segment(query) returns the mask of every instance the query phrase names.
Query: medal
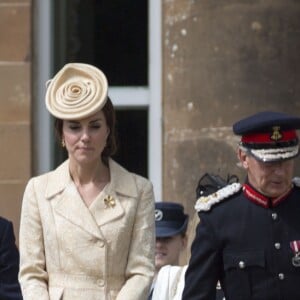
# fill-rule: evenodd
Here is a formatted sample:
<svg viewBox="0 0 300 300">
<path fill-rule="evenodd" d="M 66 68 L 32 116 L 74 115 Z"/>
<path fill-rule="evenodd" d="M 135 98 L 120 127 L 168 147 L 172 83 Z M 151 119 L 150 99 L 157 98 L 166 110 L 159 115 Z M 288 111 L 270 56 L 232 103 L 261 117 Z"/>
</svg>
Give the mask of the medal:
<svg viewBox="0 0 300 300">
<path fill-rule="evenodd" d="M 294 257 L 292 259 L 292 264 L 296 267 L 300 267 L 300 253 L 298 253 L 300 252 L 296 253 Z"/>
<path fill-rule="evenodd" d="M 299 241 L 294 241 L 290 242 L 290 246 L 293 251 L 294 255 L 294 257 L 292 257 L 292 263 L 294 267 L 300 267 L 300 241 L 298 240 Z"/>
</svg>

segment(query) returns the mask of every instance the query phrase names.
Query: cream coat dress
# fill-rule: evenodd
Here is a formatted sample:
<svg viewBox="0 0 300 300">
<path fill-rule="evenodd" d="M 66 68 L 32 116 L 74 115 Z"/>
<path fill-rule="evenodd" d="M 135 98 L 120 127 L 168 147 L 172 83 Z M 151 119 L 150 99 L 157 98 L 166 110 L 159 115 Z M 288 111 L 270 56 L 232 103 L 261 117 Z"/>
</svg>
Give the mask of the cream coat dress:
<svg viewBox="0 0 300 300">
<path fill-rule="evenodd" d="M 141 300 L 146 299 L 150 288 L 154 272 L 154 245 L 155 241 L 154 230 L 154 198 L 152 185 L 147 179 L 127 171 L 110 158 L 109 165 L 111 181 L 98 196 L 90 207 L 86 206 L 80 196 L 69 174 L 69 164 L 68 160 L 53 171 L 31 179 L 28 183 L 24 193 L 21 216 L 19 245 L 20 249 L 20 269 L 19 276 L 24 300 L 115 300 Z"/>
</svg>

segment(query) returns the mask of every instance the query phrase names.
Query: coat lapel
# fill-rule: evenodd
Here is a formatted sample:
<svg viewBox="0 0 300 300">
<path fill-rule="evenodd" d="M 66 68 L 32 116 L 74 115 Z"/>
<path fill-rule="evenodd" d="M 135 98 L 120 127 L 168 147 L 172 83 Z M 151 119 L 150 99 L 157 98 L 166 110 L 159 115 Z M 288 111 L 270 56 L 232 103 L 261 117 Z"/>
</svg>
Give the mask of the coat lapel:
<svg viewBox="0 0 300 300">
<path fill-rule="evenodd" d="M 63 217 L 77 226 L 88 232 L 92 235 L 98 238 L 103 239 L 103 237 L 97 225 L 93 216 L 89 210 L 85 205 L 82 200 L 70 176 L 69 171 L 69 161 L 67 160 L 49 175 L 48 185 L 46 191 L 46 198 L 52 202 L 52 206 L 56 213 Z"/>
<path fill-rule="evenodd" d="M 46 191 L 46 198 L 53 201 L 54 210 L 60 215 L 89 233 L 99 238 L 103 238 L 99 227 L 111 221 L 122 217 L 125 213 L 122 204 L 122 197 L 137 198 L 138 194 L 136 184 L 133 175 L 110 158 L 109 163 L 110 175 L 111 179 L 110 184 L 103 191 L 91 206 L 90 209 L 85 206 L 69 174 L 69 161 L 67 160 L 55 170 L 49 174 L 49 179 Z M 109 199 L 113 201 L 110 205 L 105 204 L 108 203 L 105 199 Z"/>
<path fill-rule="evenodd" d="M 115 192 L 110 192 L 110 190 L 108 187 L 107 192 L 105 189 L 101 195 L 93 204 L 92 202 L 91 208 L 90 206 L 91 212 L 95 218 L 95 220 L 98 226 L 101 226 L 105 224 L 121 217 L 124 215 L 124 210 Z M 110 204 L 106 202 L 109 200 Z"/>
<path fill-rule="evenodd" d="M 138 195 L 136 184 L 133 175 L 122 167 L 112 159 L 109 159 L 110 180 L 110 184 L 104 189 L 100 199 L 98 199 L 91 208 L 96 220 L 98 226 L 101 226 L 124 216 L 125 212 L 122 202 L 123 198 L 136 198 Z M 113 199 L 115 206 L 105 206 L 105 199 L 109 199 L 107 198 Z"/>
<path fill-rule="evenodd" d="M 130 173 L 110 158 L 109 163 L 110 175 L 111 179 L 110 183 L 103 191 L 100 198 L 92 205 L 91 210 L 95 217 L 98 226 L 101 226 L 112 221 L 122 217 L 125 213 L 122 203 L 122 197 L 134 198 L 137 197 L 137 190 L 135 182 L 131 173 Z M 115 205 L 106 205 L 106 199 L 111 199 Z"/>
<path fill-rule="evenodd" d="M 70 183 L 66 188 L 59 199 L 53 204 L 54 209 L 57 213 L 71 222 L 75 225 L 81 227 L 85 231 L 89 232 L 92 235 L 98 238 L 103 239 L 103 237 L 97 225 L 93 216 L 82 200 L 74 184 L 75 183 Z"/>
<path fill-rule="evenodd" d="M 111 177 L 111 189 L 116 192 L 117 195 L 121 195 L 129 197 L 136 198 L 138 197 L 138 193 L 137 186 L 135 179 L 136 180 L 132 173 L 129 172 L 114 161 L 111 158 L 109 161 L 109 165 Z"/>
</svg>

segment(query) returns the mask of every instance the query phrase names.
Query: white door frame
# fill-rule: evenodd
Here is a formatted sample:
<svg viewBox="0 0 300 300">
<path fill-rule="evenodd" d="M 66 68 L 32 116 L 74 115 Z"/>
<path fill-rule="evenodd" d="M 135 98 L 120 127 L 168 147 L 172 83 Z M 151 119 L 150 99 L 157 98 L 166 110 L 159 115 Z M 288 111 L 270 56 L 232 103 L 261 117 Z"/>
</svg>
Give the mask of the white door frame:
<svg viewBox="0 0 300 300">
<path fill-rule="evenodd" d="M 44 0 L 40 1 L 34 1 L 33 17 L 34 19 L 33 32 L 34 40 L 34 51 L 35 55 L 34 59 L 35 63 L 33 67 L 33 97 L 33 127 L 33 145 L 32 147 L 33 151 L 32 155 L 33 165 L 33 175 L 37 175 L 49 171 L 53 165 L 53 139 L 51 135 L 52 130 L 51 125 L 51 118 L 45 107 L 45 103 L 44 101 L 46 89 L 45 83 L 51 76 L 52 57 L 53 51 L 52 44 L 52 9 L 51 0 Z"/>
</svg>

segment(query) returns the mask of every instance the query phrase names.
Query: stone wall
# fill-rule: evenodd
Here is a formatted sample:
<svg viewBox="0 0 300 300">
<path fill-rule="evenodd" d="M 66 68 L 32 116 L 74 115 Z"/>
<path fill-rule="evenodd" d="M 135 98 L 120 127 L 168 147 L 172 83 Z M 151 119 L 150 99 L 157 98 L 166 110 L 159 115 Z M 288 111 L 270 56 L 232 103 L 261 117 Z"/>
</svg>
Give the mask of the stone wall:
<svg viewBox="0 0 300 300">
<path fill-rule="evenodd" d="M 163 176 L 163 200 L 182 202 L 190 215 L 194 214 L 195 189 L 199 178 L 207 171 L 224 176 L 228 174 L 236 174 L 243 180 L 244 172 L 237 164 L 236 152 L 237 138 L 232 134 L 231 127 L 236 120 L 261 110 L 276 110 L 299 115 L 300 111 L 300 2 L 291 0 L 250 1 L 240 0 L 220 1 L 216 0 L 163 0 L 163 7 Z M 299 163 L 297 163 L 298 176 L 300 174 Z"/>
<path fill-rule="evenodd" d="M 27 0 L 0 0 L 0 95 L 0 192 L 1 196 L 0 205 L 0 215 L 13 221 L 17 240 L 18 238 L 19 222 L 22 197 L 25 185 L 31 173 L 31 104 L 31 27 L 31 1 Z"/>
</svg>

